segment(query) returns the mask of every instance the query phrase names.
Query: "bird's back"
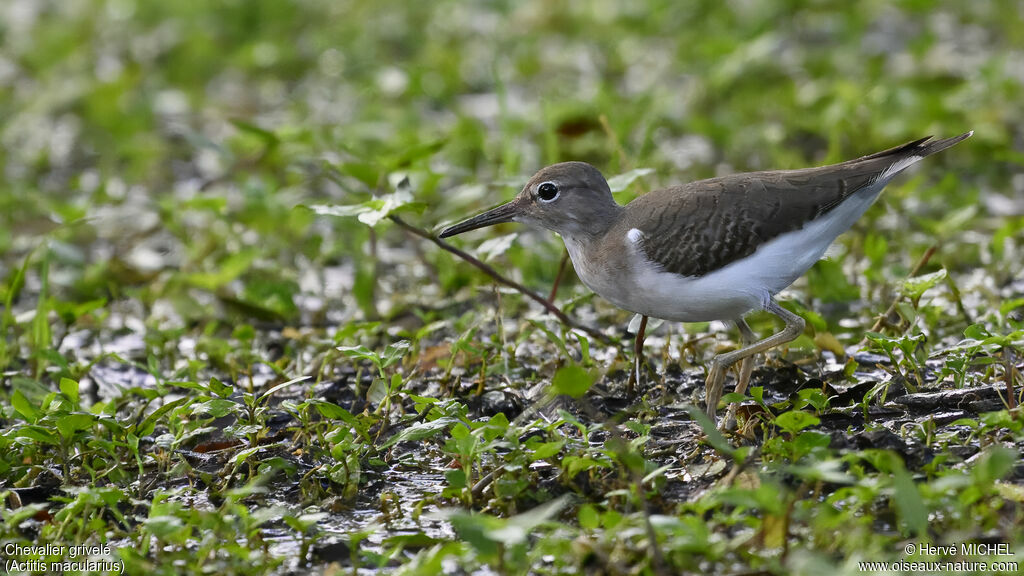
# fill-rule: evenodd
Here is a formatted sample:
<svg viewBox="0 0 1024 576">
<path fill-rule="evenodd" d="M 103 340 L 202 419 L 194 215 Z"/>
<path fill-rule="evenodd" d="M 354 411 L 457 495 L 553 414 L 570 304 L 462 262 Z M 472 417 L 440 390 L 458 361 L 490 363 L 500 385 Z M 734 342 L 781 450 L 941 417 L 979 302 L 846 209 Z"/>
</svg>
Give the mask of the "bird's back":
<svg viewBox="0 0 1024 576">
<path fill-rule="evenodd" d="M 658 242 L 641 242 L 642 251 L 665 271 L 686 276 L 701 276 L 752 254 L 762 245 L 784 234 L 798 231 L 853 198 L 854 208 L 837 215 L 833 224 L 821 231 L 831 238 L 821 238 L 822 251 L 840 234 L 851 226 L 895 174 L 922 158 L 947 148 L 968 137 L 969 133 L 935 142 L 925 138 L 871 155 L 837 164 L 814 168 L 743 173 L 708 179 L 654 191 L 639 197 L 629 204 L 617 227 L 624 233 L 637 228 L 645 239 L 660 238 Z"/>
</svg>

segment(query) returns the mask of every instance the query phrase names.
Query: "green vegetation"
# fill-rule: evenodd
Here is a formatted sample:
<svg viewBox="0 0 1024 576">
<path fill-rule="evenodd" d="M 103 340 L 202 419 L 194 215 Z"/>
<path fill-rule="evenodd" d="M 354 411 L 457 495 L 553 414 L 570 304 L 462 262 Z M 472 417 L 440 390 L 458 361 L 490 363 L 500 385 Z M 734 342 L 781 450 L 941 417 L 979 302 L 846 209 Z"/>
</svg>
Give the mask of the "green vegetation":
<svg viewBox="0 0 1024 576">
<path fill-rule="evenodd" d="M 1019 406 L 1024 345 L 1024 115 L 1024 16 L 1017 2 L 667 2 L 216 0 L 11 0 L 0 4 L 0 396 L 0 560 L 67 560 L 67 550 L 11 554 L 9 546 L 109 546 L 89 558 L 119 561 L 128 573 L 494 573 L 499 574 L 860 573 L 859 561 L 984 561 L 963 573 L 1018 573 L 1005 562 L 1024 562 L 1024 413 Z M 646 353 L 653 376 L 642 377 L 635 401 L 624 398 L 631 348 L 628 315 L 591 294 L 567 270 L 553 302 L 576 326 L 428 239 L 440 226 L 507 199 L 542 165 L 568 159 L 588 160 L 613 177 L 620 202 L 659 186 L 727 172 L 823 164 L 877 151 L 924 135 L 949 136 L 973 129 L 975 137 L 898 178 L 834 253 L 785 294 L 784 305 L 809 320 L 805 336 L 761 360 L 748 397 L 736 397 L 743 427 L 723 436 L 693 407 L 702 391 L 706 359 L 739 338 L 719 325 L 650 324 Z M 557 237 L 510 225 L 455 238 L 452 244 L 541 295 L 555 286 L 563 250 Z M 750 326 L 763 335 L 774 328 L 770 316 L 753 315 Z M 965 543 L 1002 545 L 1007 555 L 960 548 Z"/>
</svg>

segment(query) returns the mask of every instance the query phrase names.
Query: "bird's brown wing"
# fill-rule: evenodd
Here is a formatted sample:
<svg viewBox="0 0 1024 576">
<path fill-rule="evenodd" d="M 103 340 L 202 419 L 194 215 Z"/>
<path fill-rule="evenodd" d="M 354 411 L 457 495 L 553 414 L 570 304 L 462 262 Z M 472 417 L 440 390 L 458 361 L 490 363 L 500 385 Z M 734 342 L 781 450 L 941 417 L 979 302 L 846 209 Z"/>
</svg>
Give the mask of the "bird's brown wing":
<svg viewBox="0 0 1024 576">
<path fill-rule="evenodd" d="M 930 142 L 925 138 L 888 150 L 839 164 L 816 168 L 736 174 L 655 191 L 633 200 L 622 225 L 625 229 L 638 228 L 644 237 L 641 247 L 646 255 L 666 271 L 686 276 L 701 276 L 751 254 L 762 244 L 782 234 L 799 229 L 860 191 L 866 190 L 889 169 L 901 162 L 908 166 L 911 157 L 923 157 L 946 148 L 967 137 L 969 133 L 957 137 Z"/>
</svg>

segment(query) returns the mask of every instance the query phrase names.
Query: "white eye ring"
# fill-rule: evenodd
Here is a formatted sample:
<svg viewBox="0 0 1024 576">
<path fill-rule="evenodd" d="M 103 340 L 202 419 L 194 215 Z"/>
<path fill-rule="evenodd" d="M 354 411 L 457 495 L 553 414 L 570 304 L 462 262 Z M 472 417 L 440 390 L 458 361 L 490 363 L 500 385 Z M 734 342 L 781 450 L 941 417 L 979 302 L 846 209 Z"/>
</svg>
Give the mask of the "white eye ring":
<svg viewBox="0 0 1024 576">
<path fill-rule="evenodd" d="M 537 186 L 537 198 L 542 202 L 549 203 L 557 200 L 560 195 L 560 191 L 557 185 L 553 182 L 548 181 L 542 183 Z"/>
</svg>

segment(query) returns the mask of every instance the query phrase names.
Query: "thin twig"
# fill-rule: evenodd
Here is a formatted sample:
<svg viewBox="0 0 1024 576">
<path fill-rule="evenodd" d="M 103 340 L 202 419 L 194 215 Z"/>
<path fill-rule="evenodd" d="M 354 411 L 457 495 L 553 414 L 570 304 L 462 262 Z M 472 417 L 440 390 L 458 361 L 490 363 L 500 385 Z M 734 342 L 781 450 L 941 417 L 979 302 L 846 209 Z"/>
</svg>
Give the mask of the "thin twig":
<svg viewBox="0 0 1024 576">
<path fill-rule="evenodd" d="M 565 325 L 582 331 L 605 344 L 615 344 L 608 336 L 592 328 L 579 324 L 546 299 L 530 290 L 522 284 L 503 276 L 490 266 L 462 250 L 458 249 L 429 233 L 405 222 L 398 216 L 393 214 L 388 217 L 405 230 L 415 235 L 432 242 L 444 250 L 456 255 L 482 271 L 498 282 L 512 288 L 538 303 Z"/>
<path fill-rule="evenodd" d="M 569 256 L 567 251 L 563 251 L 563 253 L 555 280 L 548 298 L 548 302 L 554 303 L 561 280 L 568 262 Z"/>
</svg>

